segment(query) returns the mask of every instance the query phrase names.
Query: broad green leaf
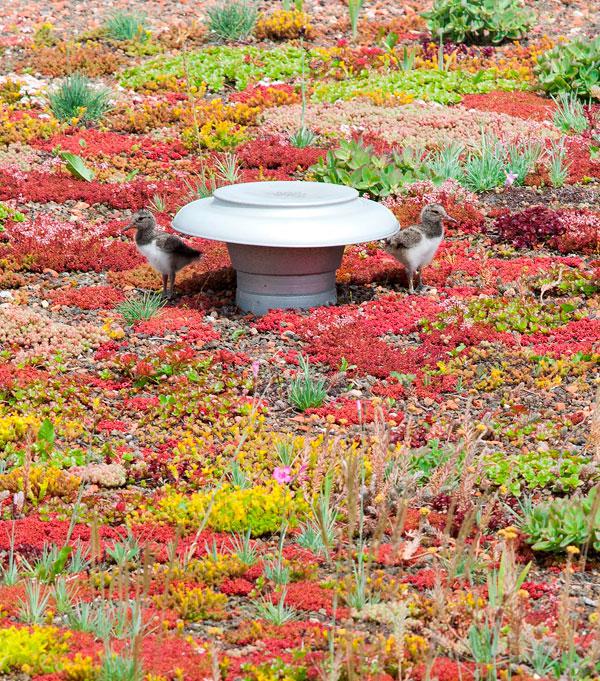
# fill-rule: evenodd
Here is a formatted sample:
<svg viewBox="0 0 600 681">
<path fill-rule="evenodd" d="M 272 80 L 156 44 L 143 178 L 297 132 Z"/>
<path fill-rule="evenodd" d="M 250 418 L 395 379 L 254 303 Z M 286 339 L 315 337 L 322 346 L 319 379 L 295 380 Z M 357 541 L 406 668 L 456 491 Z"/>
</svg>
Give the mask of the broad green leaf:
<svg viewBox="0 0 600 681">
<path fill-rule="evenodd" d="M 94 172 L 86 166 L 82 158 L 70 152 L 63 151 L 59 154 L 65 162 L 66 167 L 74 177 L 90 182 L 94 177 Z"/>
<path fill-rule="evenodd" d="M 55 432 L 53 423 L 49 419 L 45 419 L 41 424 L 37 435 L 38 441 L 47 443 L 50 447 L 54 444 L 55 440 Z"/>
</svg>

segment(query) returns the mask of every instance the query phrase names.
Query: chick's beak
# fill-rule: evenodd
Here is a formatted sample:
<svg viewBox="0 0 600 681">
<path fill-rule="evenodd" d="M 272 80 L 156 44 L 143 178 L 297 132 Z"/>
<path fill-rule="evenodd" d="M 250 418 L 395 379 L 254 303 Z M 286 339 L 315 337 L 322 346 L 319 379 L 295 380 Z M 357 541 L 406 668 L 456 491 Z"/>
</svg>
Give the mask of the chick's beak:
<svg viewBox="0 0 600 681">
<path fill-rule="evenodd" d="M 454 223 L 458 223 L 458 220 L 448 215 L 447 214 L 444 218 L 444 220 L 449 221 Z"/>
<path fill-rule="evenodd" d="M 135 228 L 135 224 L 131 223 L 125 227 L 121 230 L 121 234 L 124 234 L 129 231 Z"/>
</svg>

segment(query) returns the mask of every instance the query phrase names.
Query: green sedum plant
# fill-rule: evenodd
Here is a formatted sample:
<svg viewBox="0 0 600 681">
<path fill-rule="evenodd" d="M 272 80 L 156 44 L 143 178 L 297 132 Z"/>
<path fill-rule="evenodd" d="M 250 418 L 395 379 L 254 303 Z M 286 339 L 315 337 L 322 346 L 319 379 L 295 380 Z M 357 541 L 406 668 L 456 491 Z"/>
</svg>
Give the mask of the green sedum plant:
<svg viewBox="0 0 600 681">
<path fill-rule="evenodd" d="M 10 207 L 4 203 L 0 202 L 0 232 L 4 231 L 3 223 L 8 220 L 11 220 L 15 222 L 25 222 L 25 215 L 22 213 Z"/>
<path fill-rule="evenodd" d="M 545 452 L 537 451 L 507 456 L 506 452 L 498 452 L 488 455 L 484 459 L 484 476 L 495 484 L 506 487 L 515 497 L 521 493 L 523 487 L 530 489 L 545 488 L 560 492 L 572 491 L 583 484 L 580 474 L 585 465 L 589 464 L 589 460 L 582 456 L 568 452 L 562 452 L 555 450 Z"/>
<path fill-rule="evenodd" d="M 452 308 L 439 314 L 432 320 L 425 318 L 418 323 L 425 334 L 433 329 L 442 330 L 456 323 L 456 319 L 462 317 L 472 323 L 482 323 L 493 327 L 496 331 L 505 332 L 517 331 L 522 334 L 546 333 L 573 320 L 581 319 L 585 314 L 576 305 L 567 302 L 551 301 L 538 302 L 534 297 L 520 298 L 502 298 L 484 297 L 471 300 L 467 305 L 467 309 Z"/>
<path fill-rule="evenodd" d="M 410 452 L 410 471 L 417 476 L 418 481 L 420 485 L 425 484 L 429 481 L 436 471 L 450 460 L 451 453 L 448 449 L 441 447 L 439 439 L 432 439 L 426 445 Z"/>
<path fill-rule="evenodd" d="M 400 93 L 424 100 L 437 102 L 442 104 L 459 103 L 463 94 L 485 93 L 495 90 L 511 91 L 527 89 L 528 85 L 517 72 L 504 72 L 501 77 L 495 69 L 483 69 L 475 73 L 459 70 L 444 71 L 428 69 L 413 69 L 406 71 L 401 70 L 382 73 L 365 70 L 357 77 L 340 80 L 327 80 L 315 83 L 312 96 L 312 101 L 333 103 L 340 99 L 347 100 L 357 97 L 372 95 L 394 96 Z"/>
<path fill-rule="evenodd" d="M 549 269 L 550 270 L 533 278 L 531 284 L 533 290 L 539 291 L 541 296 L 547 295 L 558 296 L 573 296 L 580 295 L 585 297 L 589 297 L 593 296 L 600 291 L 600 285 L 596 281 L 593 274 L 576 269 L 566 269 L 562 267 Z"/>
<path fill-rule="evenodd" d="M 468 318 L 475 322 L 480 322 L 491 325 L 498 331 L 517 331 L 523 334 L 540 332 L 547 333 L 552 329 L 566 324 L 572 319 L 580 319 L 582 314 L 575 305 L 568 303 L 557 303 L 553 301 L 546 303 L 540 303 L 532 299 L 476 298 L 468 304 Z"/>
<path fill-rule="evenodd" d="M 534 506 L 527 504 L 523 506 L 524 517 L 520 527 L 528 536 L 527 540 L 532 546 L 533 550 L 548 552 L 562 552 L 569 546 L 582 547 L 588 543 L 590 550 L 600 551 L 600 500 L 596 499 L 598 491 L 595 487 L 587 496 L 578 498 L 569 497 L 564 499 L 556 499 L 548 503 Z"/>
<path fill-rule="evenodd" d="M 477 44 L 500 43 L 506 40 L 515 40 L 521 38 L 533 24 L 535 17 L 533 11 L 525 7 L 520 0 L 435 0 L 433 8 L 423 14 L 428 26 L 434 37 L 446 39 L 459 43 L 472 43 Z"/>
<path fill-rule="evenodd" d="M 425 153 L 419 148 L 406 147 L 400 152 L 396 150 L 389 154 L 376 155 L 371 146 L 366 146 L 360 141 L 342 141 L 338 149 L 330 151 L 309 169 L 309 175 L 319 181 L 355 187 L 360 193 L 376 197 L 383 197 L 397 193 L 406 185 L 416 181 L 428 179 L 437 184 L 452 178 L 472 191 L 479 192 L 514 183 L 519 185 L 523 184 L 526 176 L 533 171 L 542 151 L 541 144 L 527 141 L 518 143 L 503 144 L 494 136 L 482 135 L 480 147 L 466 153 L 462 145 L 452 144 L 444 148 Z"/>
<path fill-rule="evenodd" d="M 20 626 L 11 626 L 7 623 L 0 631 L 0 674 L 22 675 L 22 666 L 27 665 L 31 675 L 56 673 L 60 668 L 61 658 L 69 652 L 68 635 L 55 627 L 45 626 L 24 627 Z"/>
<path fill-rule="evenodd" d="M 233 46 L 220 45 L 210 47 L 190 54 L 185 58 L 180 54 L 169 58 L 157 57 L 124 71 L 119 83 L 126 88 L 139 89 L 149 86 L 154 89 L 163 82 L 175 79 L 216 92 L 231 86 L 238 90 L 244 89 L 249 83 L 264 79 L 288 81 L 298 79 L 304 81 L 305 62 L 323 57 L 317 49 L 307 50 L 301 47 L 289 45 L 268 49 L 251 46 Z M 444 104 L 460 102 L 463 94 L 485 93 L 495 90 L 511 91 L 528 89 L 528 85 L 517 71 L 506 71 L 500 76 L 496 69 L 483 69 L 475 73 L 460 70 L 440 71 L 429 69 L 411 69 L 381 73 L 365 69 L 357 76 L 339 80 L 319 80 L 312 85 L 311 101 L 335 103 L 338 99 L 347 100 L 372 94 L 393 96 L 399 93 L 417 98 Z"/>
<path fill-rule="evenodd" d="M 271 49 L 264 49 L 251 46 L 236 47 L 220 45 L 211 47 L 187 55 L 186 64 L 181 54 L 168 58 L 161 57 L 152 59 L 125 71 L 120 80 L 122 86 L 135 89 L 143 87 L 149 83 L 160 83 L 163 79 L 171 77 L 188 81 L 192 85 L 200 87 L 204 84 L 212 92 L 222 91 L 227 86 L 232 86 L 239 90 L 243 89 L 250 83 L 266 78 L 273 80 L 289 80 L 301 75 L 303 66 L 304 50 L 294 46 L 284 46 Z"/>
<path fill-rule="evenodd" d="M 376 155 L 371 146 L 366 146 L 360 141 L 342 141 L 338 149 L 331 151 L 310 168 L 309 173 L 318 181 L 351 186 L 357 189 L 359 193 L 377 197 L 384 197 L 397 192 L 402 186 L 414 181 L 425 178 L 425 166 L 416 152 L 407 149 L 402 154 L 396 151 L 391 154 Z"/>
<path fill-rule="evenodd" d="M 535 72 L 541 86 L 547 93 L 571 92 L 581 97 L 591 97 L 600 85 L 600 36 L 592 40 L 580 39 L 564 44 L 560 44 L 538 57 Z"/>
<path fill-rule="evenodd" d="M 169 490 L 165 496 L 158 500 L 155 507 L 150 512 L 152 517 L 161 522 L 175 523 L 183 527 L 197 527 L 203 518 L 207 518 L 206 526 L 216 531 L 240 533 L 249 532 L 254 537 L 275 532 L 280 529 L 284 516 L 292 527 L 296 527 L 299 519 L 304 519 L 308 507 L 303 497 L 298 494 L 293 494 L 287 486 L 272 483 L 268 485 L 257 485 L 241 490 L 228 482 L 216 490 L 199 491 L 190 495 Z"/>
</svg>

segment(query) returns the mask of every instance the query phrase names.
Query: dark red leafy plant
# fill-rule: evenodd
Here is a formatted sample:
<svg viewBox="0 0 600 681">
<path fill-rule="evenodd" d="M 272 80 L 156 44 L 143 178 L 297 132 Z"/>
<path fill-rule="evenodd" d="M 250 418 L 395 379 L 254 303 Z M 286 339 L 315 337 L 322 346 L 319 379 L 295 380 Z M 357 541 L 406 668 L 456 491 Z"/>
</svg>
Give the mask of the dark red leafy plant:
<svg viewBox="0 0 600 681">
<path fill-rule="evenodd" d="M 540 206 L 534 206 L 513 214 L 508 213 L 496 219 L 494 226 L 498 231 L 501 239 L 521 248 L 531 248 L 546 243 L 564 232 L 563 224 L 556 212 Z"/>
<path fill-rule="evenodd" d="M 300 148 L 294 147 L 285 138 L 273 135 L 248 141 L 237 148 L 236 153 L 246 168 L 261 168 L 271 170 L 279 170 L 292 173 L 299 168 L 306 169 L 315 163 L 326 154 L 326 150 L 312 147 Z"/>
</svg>

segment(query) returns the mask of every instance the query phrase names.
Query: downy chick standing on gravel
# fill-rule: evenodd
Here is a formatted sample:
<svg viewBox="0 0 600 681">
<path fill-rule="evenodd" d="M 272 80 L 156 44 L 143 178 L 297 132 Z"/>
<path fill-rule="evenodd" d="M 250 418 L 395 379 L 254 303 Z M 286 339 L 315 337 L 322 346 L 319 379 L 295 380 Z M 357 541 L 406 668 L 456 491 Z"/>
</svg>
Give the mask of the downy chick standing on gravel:
<svg viewBox="0 0 600 681">
<path fill-rule="evenodd" d="M 136 247 L 154 269 L 161 273 L 163 286 L 163 295 L 173 298 L 176 273 L 183 268 L 201 256 L 201 252 L 188 246 L 178 237 L 158 229 L 154 216 L 148 210 L 141 210 L 134 214 L 130 224 L 123 229 L 123 233 L 131 229 L 136 229 L 135 241 Z"/>
<path fill-rule="evenodd" d="M 400 230 L 393 236 L 385 240 L 385 250 L 403 264 L 407 272 L 409 293 L 414 293 L 414 286 L 413 281 L 415 273 L 417 274 L 417 290 L 422 290 L 422 268 L 428 265 L 434 257 L 443 239 L 444 233 L 443 220 L 458 222 L 448 215 L 442 205 L 435 203 L 425 206 L 421 212 L 420 223 Z"/>
</svg>

